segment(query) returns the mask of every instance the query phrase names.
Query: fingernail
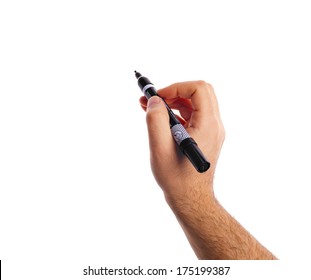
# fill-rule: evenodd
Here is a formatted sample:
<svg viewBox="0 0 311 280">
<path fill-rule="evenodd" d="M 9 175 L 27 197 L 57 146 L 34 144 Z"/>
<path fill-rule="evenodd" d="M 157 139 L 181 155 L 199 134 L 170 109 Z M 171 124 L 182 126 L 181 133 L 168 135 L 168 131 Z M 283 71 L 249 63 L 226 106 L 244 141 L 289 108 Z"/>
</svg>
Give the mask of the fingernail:
<svg viewBox="0 0 311 280">
<path fill-rule="evenodd" d="M 153 96 L 148 100 L 147 107 L 150 108 L 152 107 L 155 106 L 161 102 L 161 98 L 157 96 Z"/>
</svg>

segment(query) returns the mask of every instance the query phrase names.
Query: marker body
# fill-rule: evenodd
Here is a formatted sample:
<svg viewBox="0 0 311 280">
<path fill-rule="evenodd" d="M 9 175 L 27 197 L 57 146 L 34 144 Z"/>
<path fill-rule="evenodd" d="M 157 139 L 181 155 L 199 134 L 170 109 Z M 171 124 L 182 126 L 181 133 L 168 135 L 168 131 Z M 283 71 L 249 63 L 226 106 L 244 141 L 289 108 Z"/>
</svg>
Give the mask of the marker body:
<svg viewBox="0 0 311 280">
<path fill-rule="evenodd" d="M 208 170 L 211 164 L 207 161 L 202 152 L 199 148 L 196 142 L 190 136 L 183 126 L 179 121 L 169 106 L 162 97 L 168 112 L 169 116 L 170 127 L 172 135 L 175 141 L 182 151 L 187 157 L 196 169 L 198 172 L 202 173 Z M 154 86 L 149 79 L 143 76 L 139 73 L 135 71 L 135 75 L 138 80 L 138 85 L 144 94 L 147 99 L 151 98 L 153 96 L 159 96 Z"/>
</svg>

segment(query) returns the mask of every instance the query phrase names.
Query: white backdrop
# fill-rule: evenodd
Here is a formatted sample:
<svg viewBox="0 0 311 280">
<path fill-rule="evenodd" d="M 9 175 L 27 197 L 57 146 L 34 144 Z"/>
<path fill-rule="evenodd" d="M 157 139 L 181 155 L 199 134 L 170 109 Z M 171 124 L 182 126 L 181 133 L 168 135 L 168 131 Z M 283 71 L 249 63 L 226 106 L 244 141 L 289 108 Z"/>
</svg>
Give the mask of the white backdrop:
<svg viewBox="0 0 311 280">
<path fill-rule="evenodd" d="M 194 262 L 196 258 L 153 178 L 149 165 L 149 152 L 144 112 L 140 108 L 138 100 L 141 95 L 134 76 L 135 69 L 150 78 L 158 88 L 180 81 L 202 79 L 214 85 L 226 131 L 226 139 L 218 165 L 215 180 L 215 192 L 222 205 L 261 242 L 282 260 L 292 261 L 308 259 L 310 250 L 310 162 L 311 155 L 310 110 L 311 21 L 308 1 L 124 1 L 0 1 L 0 256 L 5 279 L 83 279 L 81 271 L 86 266 L 101 266 L 111 263 L 122 266 L 129 262 L 139 265 L 144 262 L 156 264 L 171 262 L 183 264 Z"/>
</svg>

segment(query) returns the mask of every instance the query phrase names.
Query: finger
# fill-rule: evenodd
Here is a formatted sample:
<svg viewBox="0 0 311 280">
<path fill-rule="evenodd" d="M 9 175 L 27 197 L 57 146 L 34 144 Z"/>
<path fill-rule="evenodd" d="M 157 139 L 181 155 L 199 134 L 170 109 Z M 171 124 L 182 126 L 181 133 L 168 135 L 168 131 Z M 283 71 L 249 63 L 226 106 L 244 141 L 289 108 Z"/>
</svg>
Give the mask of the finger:
<svg viewBox="0 0 311 280">
<path fill-rule="evenodd" d="M 146 97 L 142 96 L 141 96 L 139 100 L 141 108 L 145 111 L 147 110 L 147 101 Z"/>
<path fill-rule="evenodd" d="M 184 125 L 189 118 L 190 118 L 192 110 L 191 107 L 191 102 L 190 105 L 188 104 L 187 100 L 180 100 L 182 99 L 174 101 L 174 103 L 170 104 L 170 107 L 173 109 L 179 110 L 181 116 L 177 115 L 175 115 L 181 123 L 182 124 Z M 142 96 L 139 100 L 141 106 L 144 111 L 147 111 L 147 105 L 148 99 L 147 101 L 146 97 Z"/>
<path fill-rule="evenodd" d="M 189 121 L 191 117 L 193 110 L 191 101 L 188 99 L 180 98 L 176 98 L 178 99 L 174 99 L 170 100 L 171 99 L 166 100 L 169 105 L 171 109 L 178 110 L 181 116 L 184 120 Z"/>
<path fill-rule="evenodd" d="M 148 101 L 146 97 L 145 96 L 141 96 L 139 99 L 139 101 L 141 105 L 142 106 L 147 107 L 147 103 Z"/>
<path fill-rule="evenodd" d="M 175 114 L 176 117 L 182 125 L 186 125 L 186 121 L 181 117 L 179 115 Z"/>
<path fill-rule="evenodd" d="M 191 101 L 193 113 L 192 112 L 191 126 L 196 127 L 203 125 L 208 117 L 217 115 L 219 117 L 219 112 L 217 100 L 213 89 L 211 85 L 203 81 L 192 81 L 188 82 L 175 83 L 165 88 L 158 90 L 159 95 L 167 100 L 172 99 L 181 98 L 190 99 Z"/>
<path fill-rule="evenodd" d="M 149 99 L 147 105 L 147 111 L 146 118 L 148 130 L 150 150 L 153 157 L 164 157 L 168 155 L 172 150 L 172 146 L 174 143 L 171 134 L 169 123 L 169 116 L 167 110 L 163 101 L 160 97 L 154 96 Z"/>
<path fill-rule="evenodd" d="M 141 107 L 146 113 L 147 107 L 141 105 Z"/>
</svg>

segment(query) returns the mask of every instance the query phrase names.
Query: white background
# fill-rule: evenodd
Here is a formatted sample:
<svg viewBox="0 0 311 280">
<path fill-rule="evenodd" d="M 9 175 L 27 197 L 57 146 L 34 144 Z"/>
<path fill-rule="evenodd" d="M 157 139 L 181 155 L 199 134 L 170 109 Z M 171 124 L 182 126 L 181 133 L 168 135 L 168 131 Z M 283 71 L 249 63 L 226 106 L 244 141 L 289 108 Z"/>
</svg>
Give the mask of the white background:
<svg viewBox="0 0 311 280">
<path fill-rule="evenodd" d="M 153 178 L 149 165 L 149 151 L 144 112 L 140 108 L 138 100 L 141 95 L 134 76 L 135 69 L 150 78 L 158 88 L 180 81 L 202 79 L 214 85 L 226 131 L 226 139 L 219 161 L 215 178 L 215 192 L 222 205 L 262 243 L 281 259 L 290 263 L 310 257 L 310 162 L 311 154 L 310 111 L 311 19 L 308 1 L 86 1 L 49 1 L 0 1 L 0 258 L 3 262 L 3 275 L 5 279 L 83 279 L 82 268 L 89 266 L 140 264 L 147 263 L 155 265 L 170 263 L 188 265 L 195 262 L 196 258 Z"/>
</svg>

